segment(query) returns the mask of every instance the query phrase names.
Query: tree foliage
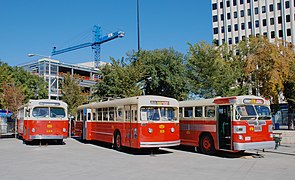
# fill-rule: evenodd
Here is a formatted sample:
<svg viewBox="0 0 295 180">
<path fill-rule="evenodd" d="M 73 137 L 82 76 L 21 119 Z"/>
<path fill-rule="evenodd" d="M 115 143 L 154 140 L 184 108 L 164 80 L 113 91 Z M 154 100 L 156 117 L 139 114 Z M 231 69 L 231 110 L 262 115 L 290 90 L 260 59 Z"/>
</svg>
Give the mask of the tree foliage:
<svg viewBox="0 0 295 180">
<path fill-rule="evenodd" d="M 272 43 L 267 39 L 262 37 L 256 38 L 250 38 L 248 42 L 248 47 L 252 49 L 252 52 L 246 58 L 247 66 L 246 64 L 245 70 L 251 79 L 253 90 L 255 93 L 267 98 L 271 98 L 274 104 L 278 102 L 279 93 L 284 91 L 284 83 L 289 80 L 290 74 L 290 67 L 294 59 L 294 53 L 293 49 L 286 46 L 284 42 L 278 40 Z"/>
<path fill-rule="evenodd" d="M 244 93 L 243 89 L 238 88 L 237 84 L 238 80 L 241 76 L 240 65 L 236 63 L 235 59 L 233 57 L 233 53 L 227 45 L 222 46 L 218 48 L 216 46 L 203 42 L 201 42 L 193 45 L 189 44 L 189 49 L 188 70 L 187 72 L 193 86 L 191 89 L 193 93 L 197 94 L 202 97 L 207 98 L 218 96 L 222 96 L 237 95 Z"/>
<path fill-rule="evenodd" d="M 3 82 L 2 83 L 2 91 L 3 89 L 2 97 L 1 97 L 3 100 L 3 107 L 6 109 L 8 109 L 13 112 L 13 116 L 16 116 L 18 109 L 22 104 L 25 98 L 25 96 L 22 90 L 19 86 L 15 86 L 15 83 L 9 84 L 5 81 Z"/>
<path fill-rule="evenodd" d="M 158 49 L 150 51 L 144 50 L 137 55 L 139 63 L 143 66 L 144 72 L 143 76 L 141 78 L 142 83 L 143 81 L 143 86 L 145 94 L 154 95 L 158 95 L 175 98 L 179 100 L 184 100 L 188 96 L 189 92 L 189 80 L 186 75 L 186 69 L 185 65 L 186 63 L 186 59 L 184 55 L 170 48 L 171 49 Z"/>
<path fill-rule="evenodd" d="M 137 84 L 142 75 L 142 69 L 140 65 L 136 62 L 135 62 L 130 59 L 125 60 L 117 61 L 112 58 L 112 65 L 108 64 L 101 69 L 101 79 L 98 83 L 93 89 L 94 90 L 93 97 L 95 99 L 101 100 L 101 99 L 109 97 L 125 97 L 136 96 L 141 94 L 141 90 L 139 84 Z"/>
<path fill-rule="evenodd" d="M 47 95 L 46 84 L 43 78 L 41 78 L 28 72 L 22 68 L 16 67 L 12 67 L 5 63 L 1 62 L 0 63 L 0 94 L 3 98 L 1 98 L 0 104 L 0 108 L 18 108 L 17 106 L 15 107 L 7 107 L 10 103 L 10 99 L 8 98 L 4 98 L 4 95 L 6 97 L 15 97 L 13 96 L 20 97 L 24 96 L 24 99 L 20 98 L 16 98 L 15 100 L 20 102 L 18 103 L 13 103 L 14 105 L 18 105 L 28 101 L 30 99 L 44 98 Z M 9 89 L 9 91 L 6 90 Z M 2 89 L 5 88 L 7 89 Z M 12 110 L 14 109 L 9 109 Z"/>
<path fill-rule="evenodd" d="M 135 96 L 143 94 L 150 95 L 159 95 L 176 98 L 180 100 L 185 98 L 188 93 L 188 83 L 185 75 L 184 56 L 180 53 L 177 52 L 172 49 L 160 49 L 151 51 L 143 50 L 138 53 L 129 53 L 127 60 L 116 61 L 112 58 L 112 65 L 106 65 L 102 70 L 101 68 L 102 78 L 94 88 L 94 95 L 100 99 L 104 97 L 126 97 Z"/>
<path fill-rule="evenodd" d="M 62 100 L 67 103 L 68 107 L 68 114 L 70 115 L 74 115 L 78 106 L 84 104 L 82 103 L 86 102 L 86 97 L 82 95 L 82 90 L 80 85 L 80 81 L 77 77 L 73 77 L 68 73 L 63 75 L 63 80 L 61 85 L 62 93 Z"/>
</svg>

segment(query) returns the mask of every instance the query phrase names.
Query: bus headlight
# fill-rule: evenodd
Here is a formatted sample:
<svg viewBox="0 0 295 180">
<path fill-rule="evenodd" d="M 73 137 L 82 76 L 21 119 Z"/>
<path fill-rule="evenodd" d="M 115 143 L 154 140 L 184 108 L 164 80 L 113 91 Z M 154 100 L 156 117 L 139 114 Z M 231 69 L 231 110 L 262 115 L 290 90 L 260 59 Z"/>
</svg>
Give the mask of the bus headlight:
<svg viewBox="0 0 295 180">
<path fill-rule="evenodd" d="M 173 133 L 175 132 L 175 129 L 173 127 L 169 130 Z"/>
<path fill-rule="evenodd" d="M 64 131 L 62 132 L 67 132 L 66 128 L 61 129 Z"/>
<path fill-rule="evenodd" d="M 148 128 L 148 132 L 151 134 L 153 131 L 153 129 L 152 128 Z"/>
<path fill-rule="evenodd" d="M 273 132 L 273 125 L 269 125 L 268 128 L 268 132 Z"/>
<path fill-rule="evenodd" d="M 243 140 L 243 135 L 240 135 L 238 136 L 239 140 Z"/>
<path fill-rule="evenodd" d="M 32 128 L 31 132 L 32 131 L 34 133 L 36 131 L 35 128 Z"/>
<path fill-rule="evenodd" d="M 271 138 L 273 138 L 273 134 L 271 132 L 270 137 Z"/>
</svg>

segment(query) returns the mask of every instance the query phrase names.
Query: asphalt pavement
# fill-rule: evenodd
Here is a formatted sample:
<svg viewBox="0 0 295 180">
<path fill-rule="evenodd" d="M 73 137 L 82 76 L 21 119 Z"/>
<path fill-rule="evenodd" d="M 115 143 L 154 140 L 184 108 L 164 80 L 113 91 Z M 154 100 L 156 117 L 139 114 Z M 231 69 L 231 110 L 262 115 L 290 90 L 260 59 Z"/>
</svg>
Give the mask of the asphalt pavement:
<svg viewBox="0 0 295 180">
<path fill-rule="evenodd" d="M 294 167 L 295 161 L 295 144 L 282 144 L 276 149 L 249 151 L 240 154 L 236 153 L 221 152 L 214 156 L 206 155 L 194 152 L 194 148 L 186 147 L 164 148 L 154 152 L 139 150 L 127 150 L 120 152 L 113 150 L 110 144 L 105 143 L 93 142 L 84 143 L 72 138 L 66 139 L 64 145 L 46 144 L 23 144 L 22 141 L 14 138 L 4 138 L 0 140 L 0 179 L 6 180 L 15 179 L 25 180 L 64 179 L 74 180 L 89 179 L 102 179 L 145 180 L 163 180 L 168 179 L 185 180 L 190 179 L 235 180 L 256 179 L 265 180 L 285 180 L 294 179 L 295 175 Z"/>
</svg>

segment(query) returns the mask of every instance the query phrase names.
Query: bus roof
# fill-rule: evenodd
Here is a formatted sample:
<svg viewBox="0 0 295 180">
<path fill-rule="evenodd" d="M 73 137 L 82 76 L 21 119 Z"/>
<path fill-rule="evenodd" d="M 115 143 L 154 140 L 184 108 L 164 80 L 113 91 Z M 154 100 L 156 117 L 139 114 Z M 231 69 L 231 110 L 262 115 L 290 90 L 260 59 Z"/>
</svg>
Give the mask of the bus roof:
<svg viewBox="0 0 295 180">
<path fill-rule="evenodd" d="M 222 97 L 218 97 L 207 99 L 192 100 L 184 101 L 180 101 L 179 104 L 180 107 L 199 106 L 197 105 L 201 106 L 205 105 L 206 106 L 222 104 L 260 104 L 269 105 L 267 100 L 264 99 L 264 98 L 252 95 L 243 95 L 241 96 Z"/>
<path fill-rule="evenodd" d="M 85 108 L 101 108 L 114 107 L 126 105 L 138 104 L 140 106 L 144 105 L 155 106 L 165 105 L 166 106 L 179 106 L 179 104 L 177 100 L 172 98 L 161 96 L 150 95 L 147 95 L 143 96 L 137 96 L 119 99 L 116 99 L 107 101 L 97 102 L 93 102 L 88 104 L 82 105 L 77 108 L 79 110 L 81 110 Z"/>
<path fill-rule="evenodd" d="M 64 102 L 59 100 L 45 99 L 34 100 L 30 99 L 29 102 L 21 106 L 20 108 L 27 106 L 29 107 L 36 106 L 44 106 L 53 107 L 60 106 L 66 108 L 67 108 L 67 104 Z"/>
</svg>

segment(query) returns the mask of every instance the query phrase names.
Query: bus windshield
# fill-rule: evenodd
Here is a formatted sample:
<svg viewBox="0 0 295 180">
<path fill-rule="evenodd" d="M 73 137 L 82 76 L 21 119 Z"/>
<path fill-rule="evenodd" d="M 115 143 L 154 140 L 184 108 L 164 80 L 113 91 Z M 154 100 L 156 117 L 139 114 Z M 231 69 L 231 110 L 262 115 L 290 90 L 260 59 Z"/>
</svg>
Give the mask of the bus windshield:
<svg viewBox="0 0 295 180">
<path fill-rule="evenodd" d="M 35 107 L 33 110 L 32 115 L 33 113 L 33 117 L 47 117 L 48 119 L 49 115 L 49 107 Z M 66 116 L 65 111 L 63 108 L 53 107 L 51 107 L 50 110 L 50 118 L 64 118 Z"/>
<path fill-rule="evenodd" d="M 256 120 L 254 119 L 258 118 L 258 120 L 266 120 L 271 118 L 270 115 L 270 111 L 268 107 L 267 106 L 255 105 L 241 105 L 236 107 L 236 119 L 245 120 Z"/>
<path fill-rule="evenodd" d="M 143 121 L 168 121 L 177 120 L 176 113 L 176 109 L 175 109 L 171 107 L 142 107 L 140 110 L 140 119 Z"/>
<path fill-rule="evenodd" d="M 66 116 L 65 111 L 63 108 L 51 107 L 50 110 L 50 117 L 55 118 L 55 117 L 60 118 L 64 118 Z"/>
</svg>

